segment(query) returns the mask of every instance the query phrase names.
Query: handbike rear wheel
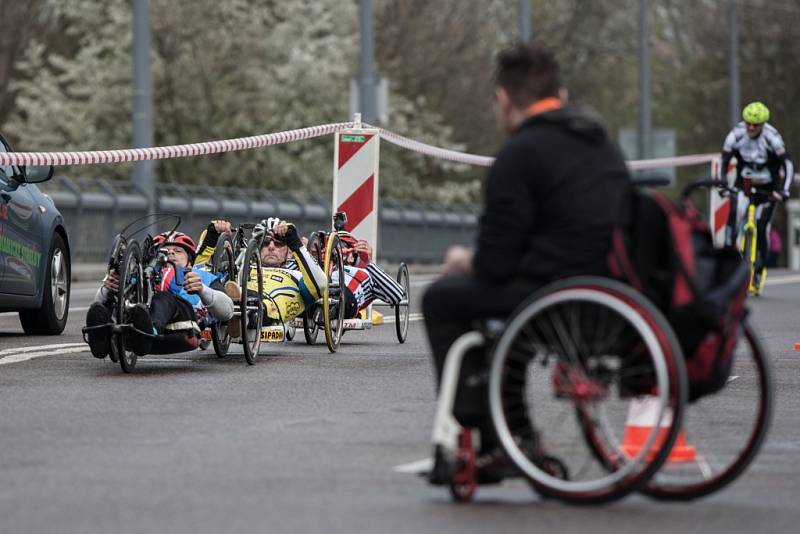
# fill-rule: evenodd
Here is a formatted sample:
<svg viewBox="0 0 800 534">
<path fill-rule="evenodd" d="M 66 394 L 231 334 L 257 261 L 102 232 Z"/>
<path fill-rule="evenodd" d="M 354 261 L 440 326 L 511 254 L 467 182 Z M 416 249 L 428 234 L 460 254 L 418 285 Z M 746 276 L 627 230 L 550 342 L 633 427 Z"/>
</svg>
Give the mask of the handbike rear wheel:
<svg viewBox="0 0 800 534">
<path fill-rule="evenodd" d="M 323 323 L 327 347 L 332 354 L 337 351 L 343 331 L 345 308 L 344 293 L 345 281 L 343 259 L 339 237 L 334 232 L 329 235 L 325 251 L 324 270 L 328 279 L 327 285 L 323 292 Z"/>
<path fill-rule="evenodd" d="M 410 287 L 408 267 L 405 263 L 401 263 L 398 269 L 397 278 L 397 282 L 403 287 L 405 295 L 403 300 L 395 306 L 395 322 L 397 338 L 399 343 L 404 343 L 407 337 L 409 320 L 410 302 Z"/>
<path fill-rule="evenodd" d="M 118 325 L 126 324 L 127 310 L 136 304 L 143 303 L 145 299 L 142 260 L 141 251 L 137 241 L 133 240 L 127 243 L 126 249 L 119 267 L 119 287 L 114 308 L 112 312 L 112 321 Z M 119 362 L 124 373 L 132 373 L 139 357 L 131 350 L 126 350 L 124 336 L 132 334 L 120 332 L 112 335 L 111 348 Z"/>
<path fill-rule="evenodd" d="M 237 281 L 235 270 L 235 261 L 232 242 L 230 237 L 226 234 L 221 234 L 217 241 L 212 261 L 212 269 L 214 273 L 223 275 L 222 279 L 222 283 L 232 280 Z M 231 338 L 227 331 L 227 325 L 218 322 L 211 327 L 213 347 L 217 357 L 222 358 L 226 356 L 231 342 Z M 230 320 L 237 320 L 234 317 Z"/>
<path fill-rule="evenodd" d="M 686 501 L 702 497 L 718 490 L 734 481 L 752 462 L 764 441 L 772 420 L 774 398 L 768 355 L 751 326 L 745 321 L 733 355 L 734 361 L 729 380 L 725 387 L 717 393 L 700 398 L 688 406 L 684 426 L 686 441 L 692 455 L 683 461 L 668 462 L 652 477 L 643 490 L 647 495 L 660 500 Z"/>
<path fill-rule="evenodd" d="M 251 240 L 246 249 L 243 265 L 239 274 L 239 283 L 241 290 L 241 295 L 239 305 L 241 328 L 241 339 L 246 362 L 250 365 L 254 365 L 260 351 L 261 339 L 261 328 L 263 320 L 264 308 L 261 299 L 263 292 L 263 274 L 261 266 L 260 249 L 258 240 Z M 250 287 L 251 281 L 255 283 Z"/>
<path fill-rule="evenodd" d="M 493 350 L 489 389 L 491 413 L 497 434 L 506 452 L 540 493 L 574 503 L 599 503 L 618 499 L 641 487 L 664 462 L 679 432 L 687 391 L 683 357 L 667 322 L 645 298 L 628 287 L 608 279 L 593 277 L 579 277 L 552 284 L 525 301 L 513 314 Z M 652 424 L 637 435 L 636 443 L 628 443 L 628 404 L 633 397 L 647 394 L 651 401 Z"/>
</svg>

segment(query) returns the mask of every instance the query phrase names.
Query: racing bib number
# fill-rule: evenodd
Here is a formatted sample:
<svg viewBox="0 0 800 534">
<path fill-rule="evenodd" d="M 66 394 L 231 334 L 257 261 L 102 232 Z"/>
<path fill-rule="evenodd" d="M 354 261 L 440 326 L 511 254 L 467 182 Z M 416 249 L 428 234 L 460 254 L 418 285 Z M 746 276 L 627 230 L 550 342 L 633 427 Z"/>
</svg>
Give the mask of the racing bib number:
<svg viewBox="0 0 800 534">
<path fill-rule="evenodd" d="M 278 342 L 283 341 L 284 337 L 284 332 L 283 327 L 277 326 L 279 327 L 262 327 L 260 335 L 261 341 L 266 342 Z"/>
</svg>

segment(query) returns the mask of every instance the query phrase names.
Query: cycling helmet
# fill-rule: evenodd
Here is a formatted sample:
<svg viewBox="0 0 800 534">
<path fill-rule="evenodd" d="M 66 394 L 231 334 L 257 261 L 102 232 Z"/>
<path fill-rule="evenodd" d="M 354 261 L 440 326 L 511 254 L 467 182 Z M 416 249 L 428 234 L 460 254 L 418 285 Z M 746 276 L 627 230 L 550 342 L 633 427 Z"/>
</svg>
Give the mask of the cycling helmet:
<svg viewBox="0 0 800 534">
<path fill-rule="evenodd" d="M 743 109 L 742 118 L 747 122 L 751 124 L 762 124 L 767 122 L 770 117 L 769 109 L 761 102 L 756 101 L 749 104 Z"/>
<path fill-rule="evenodd" d="M 184 249 L 187 253 L 192 263 L 194 262 L 196 251 L 196 245 L 193 239 L 185 233 L 177 231 L 171 232 L 163 232 L 154 237 L 153 241 L 153 245 L 157 247 L 172 246 L 177 246 Z"/>
</svg>

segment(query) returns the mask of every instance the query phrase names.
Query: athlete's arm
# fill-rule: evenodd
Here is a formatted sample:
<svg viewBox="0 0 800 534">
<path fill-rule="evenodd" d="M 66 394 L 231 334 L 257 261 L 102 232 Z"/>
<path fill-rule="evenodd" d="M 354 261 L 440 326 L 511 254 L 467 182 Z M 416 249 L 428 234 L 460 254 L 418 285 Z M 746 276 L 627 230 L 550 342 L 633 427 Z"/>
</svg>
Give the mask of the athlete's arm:
<svg viewBox="0 0 800 534">
<path fill-rule="evenodd" d="M 311 296 L 315 300 L 321 298 L 322 293 L 327 286 L 327 277 L 319 265 L 313 260 L 311 255 L 303 244 L 297 232 L 296 227 L 292 224 L 288 223 L 281 225 L 275 229 L 275 234 L 284 238 L 302 275 L 302 279 Z"/>
<path fill-rule="evenodd" d="M 201 234 L 199 240 L 200 244 L 196 252 L 195 265 L 201 265 L 209 262 L 214 254 L 216 244 L 221 233 L 231 233 L 231 226 L 230 222 L 222 220 L 213 220 Z"/>
</svg>

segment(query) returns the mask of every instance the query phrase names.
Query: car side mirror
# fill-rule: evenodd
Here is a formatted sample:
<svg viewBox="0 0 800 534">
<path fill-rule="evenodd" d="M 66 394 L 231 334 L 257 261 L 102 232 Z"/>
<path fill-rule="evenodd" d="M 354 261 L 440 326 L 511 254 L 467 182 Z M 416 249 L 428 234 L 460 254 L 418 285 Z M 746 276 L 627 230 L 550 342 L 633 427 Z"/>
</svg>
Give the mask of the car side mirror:
<svg viewBox="0 0 800 534">
<path fill-rule="evenodd" d="M 52 178 L 54 171 L 54 167 L 50 165 L 45 166 L 42 165 L 38 166 L 27 166 L 24 170 L 24 181 L 28 183 L 39 183 L 47 181 Z"/>
</svg>

